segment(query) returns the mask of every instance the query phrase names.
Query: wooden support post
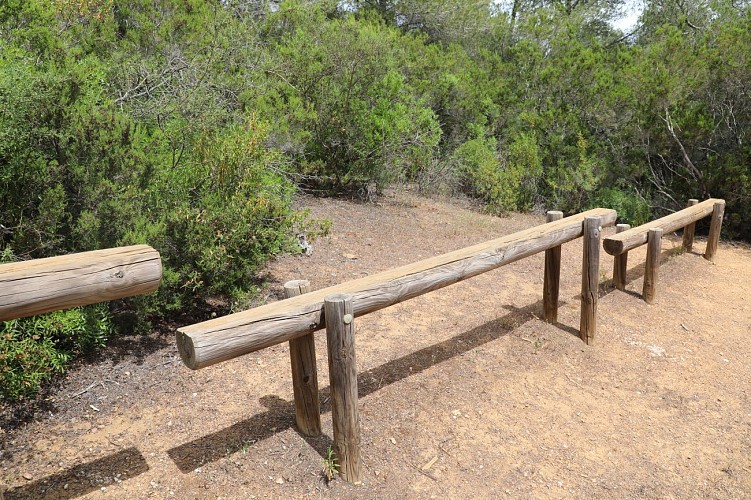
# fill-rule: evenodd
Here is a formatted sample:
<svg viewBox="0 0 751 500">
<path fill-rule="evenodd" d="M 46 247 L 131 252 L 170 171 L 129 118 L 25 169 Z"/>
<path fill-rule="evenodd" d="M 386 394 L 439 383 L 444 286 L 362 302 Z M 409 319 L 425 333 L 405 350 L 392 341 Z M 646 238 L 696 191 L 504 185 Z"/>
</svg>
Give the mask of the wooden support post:
<svg viewBox="0 0 751 500">
<path fill-rule="evenodd" d="M 292 377 L 297 427 L 301 433 L 307 436 L 317 436 L 321 434 L 320 408 L 318 386 L 314 335 L 312 332 L 289 341 Z M 310 292 L 310 283 L 306 280 L 293 280 L 284 284 L 286 299 Z"/>
<path fill-rule="evenodd" d="M 654 301 L 660 263 L 661 247 L 661 242 L 663 231 L 661 228 L 650 228 L 648 233 L 647 252 L 643 289 L 643 298 L 648 304 L 652 304 Z"/>
<path fill-rule="evenodd" d="M 583 223 L 583 254 L 582 277 L 580 332 L 581 339 L 588 345 L 592 345 L 596 331 L 596 316 L 599 287 L 599 260 L 600 238 L 600 217 L 586 217 Z"/>
<path fill-rule="evenodd" d="M 324 314 L 326 325 L 332 408 L 333 438 L 335 451 L 339 466 L 339 473 L 345 481 L 356 484 L 360 482 L 361 467 L 360 458 L 360 431 L 358 407 L 358 390 L 355 351 L 353 302 L 351 295 L 337 294 L 324 297 Z"/>
<path fill-rule="evenodd" d="M 685 252 L 690 252 L 692 249 L 694 239 L 695 229 L 695 222 L 691 222 L 691 223 L 685 226 L 683 230 L 683 241 L 682 245 Z M 698 204 L 698 199 L 689 199 L 688 202 L 687 207 L 691 207 Z"/>
<path fill-rule="evenodd" d="M 557 323 L 559 295 L 560 272 L 561 252 L 561 245 L 545 250 L 544 290 L 543 291 L 543 313 L 545 321 L 552 323 Z M 563 212 L 559 211 L 547 211 L 546 222 L 551 222 L 563 219 Z"/>
<path fill-rule="evenodd" d="M 715 203 L 713 209 L 709 234 L 705 251 L 704 258 L 714 263 L 714 259 L 719 242 L 720 233 L 724 215 L 725 205 L 725 201 L 722 200 Z"/>
<path fill-rule="evenodd" d="M 627 268 L 628 252 L 624 252 L 614 257 L 613 282 L 615 287 L 619 290 L 625 290 L 626 282 L 626 274 Z M 630 224 L 616 224 L 616 233 L 620 233 L 631 228 Z"/>
</svg>

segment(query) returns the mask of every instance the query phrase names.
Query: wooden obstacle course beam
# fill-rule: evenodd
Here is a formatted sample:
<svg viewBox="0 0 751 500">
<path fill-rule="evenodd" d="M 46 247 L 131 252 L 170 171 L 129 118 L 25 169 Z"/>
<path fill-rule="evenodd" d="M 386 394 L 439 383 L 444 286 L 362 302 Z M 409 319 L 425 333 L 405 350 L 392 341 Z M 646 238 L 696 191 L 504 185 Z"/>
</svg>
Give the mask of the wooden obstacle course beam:
<svg viewBox="0 0 751 500">
<path fill-rule="evenodd" d="M 340 474 L 345 481 L 356 484 L 360 482 L 361 469 L 360 452 L 360 432 L 354 328 L 354 312 L 352 296 L 343 294 L 327 296 L 324 300 L 325 315 L 328 319 L 326 324 L 327 342 L 332 411 L 333 442 Z"/>
<path fill-rule="evenodd" d="M 320 408 L 314 334 L 311 333 L 289 340 L 292 377 L 297 426 L 301 433 L 307 436 L 317 436 L 321 434 Z M 310 283 L 306 280 L 293 280 L 284 284 L 286 298 L 290 298 L 310 292 Z"/>
<path fill-rule="evenodd" d="M 615 210 L 599 208 L 525 230 L 490 241 L 303 295 L 231 315 L 180 328 L 176 335 L 177 346 L 185 364 L 192 369 L 202 368 L 290 340 L 324 327 L 323 302 L 326 296 L 339 293 L 352 294 L 355 315 L 360 316 L 447 286 L 573 240 L 582 236 L 582 221 L 589 216 L 599 216 L 603 225 L 615 224 L 616 214 Z"/>
<path fill-rule="evenodd" d="M 604 239 L 603 246 L 609 255 L 618 255 L 647 243 L 649 228 L 661 228 L 666 233 L 674 232 L 713 213 L 715 204 L 720 203 L 724 206 L 724 200 L 715 199 L 711 198 L 702 202 L 661 218 L 608 237 Z"/>
<path fill-rule="evenodd" d="M 162 274 L 162 266 L 159 253 L 148 245 L 131 246 L 86 252 L 48 258 L 31 260 L 0 265 L 0 321 L 5 321 L 85 305 L 153 292 L 159 287 Z"/>
</svg>

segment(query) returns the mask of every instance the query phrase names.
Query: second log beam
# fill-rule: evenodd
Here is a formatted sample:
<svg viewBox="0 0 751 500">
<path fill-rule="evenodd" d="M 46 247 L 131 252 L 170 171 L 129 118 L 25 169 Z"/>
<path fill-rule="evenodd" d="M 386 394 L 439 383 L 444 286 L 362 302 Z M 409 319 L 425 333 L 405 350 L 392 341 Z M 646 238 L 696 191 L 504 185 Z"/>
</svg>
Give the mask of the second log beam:
<svg viewBox="0 0 751 500">
<path fill-rule="evenodd" d="M 449 253 L 338 285 L 228 316 L 180 328 L 176 336 L 177 345 L 183 362 L 192 369 L 199 369 L 293 339 L 321 328 L 326 322 L 322 313 L 324 296 L 337 293 L 347 293 L 353 296 L 355 313 L 360 316 L 450 285 L 581 237 L 583 219 L 588 216 L 600 216 L 602 225 L 613 225 L 617 214 L 614 210 L 601 208 L 592 210 Z"/>
</svg>

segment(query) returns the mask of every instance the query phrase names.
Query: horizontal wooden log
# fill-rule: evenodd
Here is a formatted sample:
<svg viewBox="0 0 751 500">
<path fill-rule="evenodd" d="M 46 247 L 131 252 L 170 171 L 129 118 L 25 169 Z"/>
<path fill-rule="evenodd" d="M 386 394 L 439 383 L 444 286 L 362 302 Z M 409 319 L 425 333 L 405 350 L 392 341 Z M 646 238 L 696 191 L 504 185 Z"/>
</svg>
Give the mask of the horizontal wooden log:
<svg viewBox="0 0 751 500">
<path fill-rule="evenodd" d="M 323 305 L 325 296 L 344 293 L 352 295 L 355 315 L 363 315 L 455 283 L 573 240 L 582 236 L 582 221 L 588 216 L 600 216 L 603 225 L 615 224 L 616 214 L 615 210 L 599 208 L 525 230 L 490 241 L 303 295 L 238 313 L 181 328 L 176 333 L 177 346 L 185 364 L 192 369 L 199 369 L 286 341 L 324 327 Z"/>
<path fill-rule="evenodd" d="M 613 255 L 619 255 L 642 245 L 646 244 L 649 230 L 653 228 L 662 228 L 665 234 L 676 231 L 713 213 L 714 204 L 723 200 L 714 199 L 712 198 L 669 215 L 630 229 L 626 231 L 604 238 L 603 245 L 608 254 Z"/>
<path fill-rule="evenodd" d="M 153 292 L 159 287 L 162 274 L 162 267 L 159 253 L 148 245 L 137 245 L 12 263 L 0 265 L 0 321 L 4 321 L 79 306 Z"/>
</svg>

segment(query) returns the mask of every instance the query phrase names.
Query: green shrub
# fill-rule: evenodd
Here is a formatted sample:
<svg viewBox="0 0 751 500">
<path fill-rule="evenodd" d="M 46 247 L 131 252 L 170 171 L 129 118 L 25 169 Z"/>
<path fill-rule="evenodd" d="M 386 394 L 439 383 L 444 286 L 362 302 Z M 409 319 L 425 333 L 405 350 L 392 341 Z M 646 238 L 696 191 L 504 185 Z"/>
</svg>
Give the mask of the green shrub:
<svg viewBox="0 0 751 500">
<path fill-rule="evenodd" d="M 651 210 L 647 201 L 633 193 L 624 189 L 614 188 L 608 188 L 601 191 L 594 199 L 593 206 L 598 207 L 610 208 L 617 211 L 619 221 L 630 224 L 634 227 L 645 223 L 649 221 L 651 214 Z"/>
<path fill-rule="evenodd" d="M 416 93 L 405 74 L 406 57 L 399 43 L 410 40 L 398 30 L 376 19 L 359 19 L 349 16 L 339 19 L 327 19 L 325 10 L 300 2 L 291 2 L 270 19 L 272 24 L 281 21 L 295 23 L 278 40 L 274 39 L 267 66 L 270 77 L 261 86 L 245 93 L 250 104 L 262 117 L 273 122 L 270 139 L 292 158 L 305 183 L 334 192 L 347 188 L 358 188 L 370 184 L 381 188 L 393 182 L 411 177 L 428 166 L 441 136 L 441 127 L 434 112 Z"/>
<path fill-rule="evenodd" d="M 41 384 L 57 373 L 62 373 L 70 359 L 76 355 L 88 352 L 103 345 L 112 332 L 112 325 L 109 311 L 105 303 L 84 307 L 5 322 L 0 325 L 0 397 L 11 401 L 30 396 L 37 392 Z"/>
<path fill-rule="evenodd" d="M 514 210 L 531 208 L 535 191 L 535 180 L 542 171 L 536 140 L 533 134 L 518 134 L 503 152 L 497 152 L 497 141 L 493 138 L 476 138 L 465 142 L 454 151 L 452 159 L 461 178 L 465 191 L 483 200 L 490 212 L 502 214 Z"/>
<path fill-rule="evenodd" d="M 488 204 L 488 208 L 494 212 L 505 212 L 513 208 L 516 196 L 515 186 L 508 185 L 504 181 L 500 160 L 496 148 L 497 144 L 495 138 L 477 138 L 465 142 L 454 151 L 451 160 L 455 165 L 455 170 L 462 180 L 461 184 L 465 192 L 480 198 Z"/>
<path fill-rule="evenodd" d="M 291 208 L 294 186 L 284 175 L 288 167 L 285 158 L 277 151 L 266 148 L 267 126 L 251 117 L 243 125 L 233 125 L 222 131 L 208 136 L 197 145 L 190 161 L 184 168 L 168 172 L 149 190 L 150 203 L 160 208 L 152 220 L 146 220 L 124 238 L 129 241 L 150 243 L 160 250 L 165 267 L 169 269 L 168 281 L 173 302 L 168 307 L 180 307 L 180 299 L 218 295 L 232 296 L 234 292 L 252 287 L 255 273 L 268 258 L 286 250 L 295 250 L 291 237 L 295 230 L 304 230 L 307 224 L 303 213 L 296 212 Z M 175 196 L 165 199 L 165 191 L 176 190 Z"/>
</svg>

